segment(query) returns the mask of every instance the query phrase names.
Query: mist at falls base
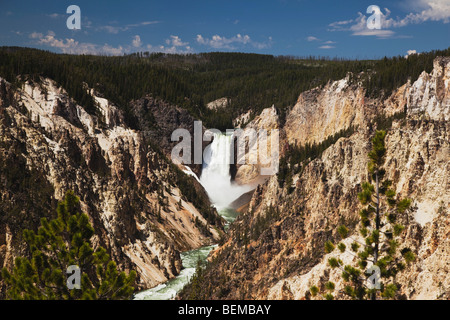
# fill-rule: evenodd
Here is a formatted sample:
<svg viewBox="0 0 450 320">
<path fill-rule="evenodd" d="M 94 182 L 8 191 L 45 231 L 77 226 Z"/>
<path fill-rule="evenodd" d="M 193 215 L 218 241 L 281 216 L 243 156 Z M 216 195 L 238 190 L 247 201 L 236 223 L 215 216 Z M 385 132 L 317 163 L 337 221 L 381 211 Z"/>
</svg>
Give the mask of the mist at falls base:
<svg viewBox="0 0 450 320">
<path fill-rule="evenodd" d="M 218 212 L 229 224 L 234 221 L 237 216 L 237 212 L 228 206 L 243 194 L 253 189 L 251 186 L 241 186 L 231 183 L 230 167 L 232 151 L 232 135 L 214 133 L 214 139 L 212 143 L 205 148 L 203 155 L 203 162 L 202 173 L 200 179 L 190 170 L 184 171 L 190 175 L 194 175 L 196 179 L 200 182 L 207 192 L 211 202 L 216 208 Z M 167 300 L 175 298 L 179 291 L 188 283 L 195 272 L 196 263 L 198 259 L 205 261 L 210 253 L 217 245 L 203 247 L 182 253 L 181 254 L 183 268 L 178 276 L 166 282 L 155 287 L 136 294 L 134 300 Z"/>
<path fill-rule="evenodd" d="M 233 146 L 232 141 L 232 135 L 228 134 L 222 134 L 214 133 L 214 138 L 212 143 L 205 148 L 204 153 L 202 173 L 200 178 L 200 182 L 208 193 L 211 202 L 219 212 L 229 207 L 230 204 L 240 196 L 248 191 L 252 190 L 252 186 L 242 186 L 232 183 L 230 173 L 230 165 L 232 162 L 232 150 Z"/>
</svg>

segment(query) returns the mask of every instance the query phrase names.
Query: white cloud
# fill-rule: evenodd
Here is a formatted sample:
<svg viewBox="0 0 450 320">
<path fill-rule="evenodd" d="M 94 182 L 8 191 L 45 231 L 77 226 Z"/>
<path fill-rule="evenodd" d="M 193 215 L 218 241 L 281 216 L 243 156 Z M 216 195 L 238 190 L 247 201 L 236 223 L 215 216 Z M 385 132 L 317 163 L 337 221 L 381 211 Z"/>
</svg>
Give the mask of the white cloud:
<svg viewBox="0 0 450 320">
<path fill-rule="evenodd" d="M 321 42 L 322 44 L 323 45 L 318 48 L 323 49 L 332 49 L 336 47 L 331 45 L 336 43 L 335 41 L 327 40 L 329 41 L 324 41 L 314 36 L 308 36 L 306 39 L 307 41 L 312 42 Z"/>
<path fill-rule="evenodd" d="M 417 0 L 410 2 L 412 8 L 420 12 L 414 13 L 410 13 L 403 18 L 402 19 L 398 18 L 394 19 L 389 17 L 391 13 L 389 9 L 385 8 L 387 14 L 382 16 L 382 28 L 393 28 L 404 27 L 411 24 L 419 24 L 428 21 L 441 21 L 444 23 L 450 23 L 450 0 Z"/>
<path fill-rule="evenodd" d="M 391 37 L 396 33 L 391 30 L 383 29 L 371 29 L 367 28 L 367 17 L 359 12 L 357 18 L 355 19 L 334 22 L 329 25 L 330 29 L 327 31 L 349 31 L 355 36 L 375 36 L 379 38 L 386 38 Z M 381 11 L 382 17 L 382 21 L 384 16 Z M 387 11 L 387 15 L 391 12 Z"/>
<path fill-rule="evenodd" d="M 60 18 L 65 17 L 67 16 L 62 14 L 56 13 L 51 13 L 53 14 L 48 14 L 47 16 L 53 19 L 57 19 Z"/>
<path fill-rule="evenodd" d="M 58 49 L 63 53 L 76 54 L 91 54 L 114 55 L 121 55 L 131 53 L 144 48 L 151 52 L 158 52 L 180 54 L 192 53 L 195 51 L 190 47 L 188 42 L 183 42 L 180 36 L 172 35 L 165 42 L 168 46 L 161 45 L 157 46 L 153 46 L 150 44 L 144 44 L 139 35 L 133 36 L 129 45 L 122 46 L 122 45 L 115 47 L 108 44 L 100 45 L 92 43 L 81 43 L 72 38 L 58 39 L 53 31 L 49 31 L 46 35 L 36 32 L 29 34 L 29 38 L 34 40 L 39 45 L 46 46 Z"/>
<path fill-rule="evenodd" d="M 142 46 L 142 42 L 140 37 L 139 35 L 135 35 L 132 41 L 132 43 L 133 47 L 138 48 L 140 48 Z"/>
<path fill-rule="evenodd" d="M 209 39 L 202 36 L 203 35 L 197 34 L 196 40 L 198 44 L 205 45 L 215 49 L 223 49 L 234 50 L 237 48 L 236 45 L 244 45 L 244 46 L 249 44 L 258 49 L 264 49 L 270 47 L 272 42 L 272 37 L 268 37 L 268 42 L 258 42 L 254 41 L 247 35 L 242 36 L 241 34 L 237 34 L 237 35 L 230 38 L 218 35 L 214 35 Z"/>
<path fill-rule="evenodd" d="M 148 45 L 147 47 L 150 52 L 158 52 L 170 54 L 185 54 L 192 53 L 195 51 L 189 46 L 187 46 L 183 48 L 179 48 L 174 46 L 168 47 L 162 45 L 155 47 Z"/>
<path fill-rule="evenodd" d="M 186 42 L 182 42 L 181 38 L 178 36 L 171 35 L 170 38 L 171 39 L 166 39 L 166 41 L 165 41 L 167 45 L 171 45 L 175 47 L 179 47 L 186 46 L 190 43 Z"/>
<path fill-rule="evenodd" d="M 134 24 L 130 24 L 123 26 L 117 26 L 107 25 L 98 27 L 97 30 L 101 31 L 105 31 L 112 34 L 117 34 L 120 32 L 122 32 L 130 30 L 130 29 L 149 25 L 156 24 L 160 23 L 160 21 L 146 21 Z"/>
<path fill-rule="evenodd" d="M 158 52 L 174 54 L 184 54 L 193 53 L 194 51 L 189 44 L 189 42 L 183 42 L 181 38 L 180 37 L 175 35 L 171 35 L 170 38 L 165 40 L 165 44 L 168 46 L 160 45 L 155 47 L 151 45 L 147 45 L 147 47 L 148 51 L 153 52 Z"/>
<path fill-rule="evenodd" d="M 198 34 L 196 38 L 196 41 L 200 44 L 207 44 L 206 38 L 205 40 L 202 35 Z"/>
<path fill-rule="evenodd" d="M 375 36 L 379 38 L 388 38 L 394 36 L 395 32 L 394 31 L 382 28 L 383 29 L 371 29 L 367 28 L 367 20 L 366 16 L 358 12 L 359 16 L 356 20 L 356 24 L 352 25 L 349 29 L 352 33 L 352 35 L 357 36 Z"/>
<path fill-rule="evenodd" d="M 131 28 L 143 26 L 149 25 L 156 24 L 160 23 L 160 21 L 143 21 L 145 22 L 141 22 L 136 24 L 129 24 L 125 27 L 130 28 Z"/>
<path fill-rule="evenodd" d="M 237 35 L 231 38 L 229 38 L 223 37 L 219 35 L 215 35 L 210 39 L 205 38 L 201 35 L 197 35 L 196 39 L 199 44 L 204 45 L 217 49 L 231 49 L 229 50 L 235 49 L 234 45 L 233 44 L 239 43 L 244 45 L 250 42 L 250 37 L 247 35 L 242 36 L 241 34 L 237 34 Z"/>
<path fill-rule="evenodd" d="M 312 36 L 309 36 L 305 39 L 308 39 L 306 40 L 310 42 L 315 41 L 319 41 L 321 40 L 316 37 Z"/>
<path fill-rule="evenodd" d="M 450 1 L 446 0 L 416 0 L 408 3 L 416 10 L 420 12 L 416 13 L 411 13 L 404 19 L 408 19 L 404 22 L 415 23 L 419 23 L 431 20 L 432 21 L 441 21 L 445 23 L 450 23 Z"/>
<path fill-rule="evenodd" d="M 330 29 L 327 30 L 330 31 L 342 31 L 344 27 L 343 26 L 347 25 L 355 21 L 352 19 L 349 20 L 339 21 L 334 22 L 329 24 Z"/>
<path fill-rule="evenodd" d="M 122 47 L 123 46 L 114 47 L 107 44 L 106 44 L 96 49 L 98 50 L 90 51 L 89 49 L 89 45 L 86 49 L 87 52 L 91 52 L 94 54 L 100 54 L 111 55 L 116 56 L 131 52 L 129 50 Z"/>
<path fill-rule="evenodd" d="M 105 31 L 112 34 L 116 34 L 120 32 L 120 31 L 124 31 L 122 27 L 121 27 L 106 25 L 107 26 L 102 26 L 97 29 L 100 30 Z"/>
<path fill-rule="evenodd" d="M 32 33 L 28 36 L 32 39 L 39 39 L 43 37 L 43 34 L 41 33 L 34 32 Z"/>
<path fill-rule="evenodd" d="M 52 31 L 48 31 L 47 35 L 44 36 L 42 33 L 38 33 L 34 32 L 30 34 L 30 38 L 38 40 L 38 44 L 42 45 L 46 45 L 52 47 L 61 49 L 64 53 L 68 53 L 74 50 L 78 47 L 79 43 L 73 39 L 65 38 L 67 39 L 58 39 L 55 37 L 55 33 Z"/>
<path fill-rule="evenodd" d="M 29 36 L 31 39 L 36 40 L 38 45 L 47 46 L 58 49 L 63 53 L 74 54 L 94 54 L 117 55 L 121 55 L 130 51 L 122 46 L 114 47 L 108 44 L 100 45 L 95 44 L 91 43 L 81 43 L 72 38 L 60 39 L 56 38 L 56 34 L 52 31 L 48 31 L 47 35 L 44 36 L 42 33 L 32 32 Z"/>
<path fill-rule="evenodd" d="M 417 55 L 421 54 L 416 52 L 418 51 L 414 50 L 408 50 L 407 53 L 408 54 L 403 57 L 407 58 L 411 55 Z"/>
</svg>

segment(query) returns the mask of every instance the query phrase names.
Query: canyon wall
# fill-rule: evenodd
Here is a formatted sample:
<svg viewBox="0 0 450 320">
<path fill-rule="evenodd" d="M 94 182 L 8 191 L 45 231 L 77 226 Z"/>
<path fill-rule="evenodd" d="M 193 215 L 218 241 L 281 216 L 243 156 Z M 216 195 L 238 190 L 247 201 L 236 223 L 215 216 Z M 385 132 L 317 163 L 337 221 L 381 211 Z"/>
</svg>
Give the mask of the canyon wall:
<svg viewBox="0 0 450 320">
<path fill-rule="evenodd" d="M 180 252 L 217 242 L 223 231 L 222 220 L 214 210 L 209 209 L 208 197 L 198 182 L 192 177 L 184 177 L 184 188 L 188 184 L 209 210 L 203 213 L 182 191 L 179 174 L 164 152 L 166 137 L 159 147 L 152 146 L 142 131 L 131 129 L 125 124 L 122 112 L 113 104 L 96 92 L 89 90 L 96 103 L 95 115 L 90 114 L 68 96 L 67 92 L 52 80 L 46 79 L 22 81 L 21 87 L 17 88 L 0 78 L 0 104 L 1 142 L 0 147 L 2 171 L 0 190 L 3 211 L 0 223 L 0 267 L 11 267 L 15 256 L 27 254 L 21 235 L 23 227 L 37 228 L 41 216 L 55 217 L 54 204 L 63 198 L 66 191 L 71 189 L 80 197 L 82 210 L 88 214 L 96 232 L 92 241 L 94 246 L 103 245 L 123 270 L 137 270 L 139 287 L 144 288 L 152 287 L 177 275 L 181 268 Z M 21 172 L 10 173 L 8 166 L 15 163 L 20 164 Z"/>
<path fill-rule="evenodd" d="M 449 120 L 450 58 L 436 58 L 431 74 L 424 73 L 413 83 L 407 83 L 385 100 L 376 101 L 365 98 L 363 90 L 358 84 L 348 84 L 347 78 L 301 94 L 298 102 L 287 115 L 281 146 L 318 142 L 350 126 L 357 128 L 351 136 L 340 138 L 318 157 L 306 163 L 294 176 L 292 185 L 281 187 L 277 177 L 273 176 L 255 190 L 247 211 L 238 217 L 221 246 L 214 251 L 204 275 L 202 299 L 310 299 L 309 288 L 313 285 L 322 285 L 329 280 L 335 282 L 337 292 L 344 287 L 340 270 L 332 270 L 327 264 L 329 256 L 324 253 L 324 243 L 328 240 L 338 241 L 337 226 L 344 224 L 350 229 L 349 237 L 343 241 L 348 244 L 360 236 L 357 228 L 361 206 L 357 196 L 363 182 L 368 181 L 367 164 L 372 138 L 377 126 L 374 120 L 379 115 L 390 116 L 406 110 L 405 118 L 394 121 L 385 139 L 387 151 L 385 166 L 387 177 L 400 197 L 412 198 L 412 208 L 399 218 L 406 228 L 402 235 L 400 250 L 408 245 L 415 254 L 417 259 L 395 278 L 399 288 L 396 299 L 450 299 L 450 226 L 449 213 L 450 185 L 448 180 L 450 167 Z M 356 259 L 351 253 L 338 256 L 347 264 Z M 338 294 L 338 298 L 344 298 L 344 294 Z"/>
</svg>

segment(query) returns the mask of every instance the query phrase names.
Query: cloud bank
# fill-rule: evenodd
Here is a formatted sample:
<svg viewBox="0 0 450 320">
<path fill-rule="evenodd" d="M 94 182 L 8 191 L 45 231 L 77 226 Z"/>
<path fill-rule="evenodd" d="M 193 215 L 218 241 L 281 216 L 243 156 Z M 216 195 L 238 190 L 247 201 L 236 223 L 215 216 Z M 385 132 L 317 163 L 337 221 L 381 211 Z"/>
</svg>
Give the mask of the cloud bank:
<svg viewBox="0 0 450 320">
<path fill-rule="evenodd" d="M 384 14 L 382 9 L 381 12 L 381 29 L 367 29 L 367 17 L 359 11 L 358 18 L 334 22 L 329 25 L 328 31 L 346 31 L 350 32 L 355 36 L 375 36 L 379 38 L 389 38 L 395 36 L 395 32 L 390 29 L 403 27 L 414 24 L 420 24 L 429 21 L 439 21 L 443 23 L 450 23 L 450 0 L 416 0 L 408 3 L 409 7 L 419 12 L 412 12 L 401 18 L 398 17 L 394 18 L 391 17 L 391 12 L 388 8 L 384 8 Z"/>
<path fill-rule="evenodd" d="M 199 34 L 198 34 L 196 38 L 197 43 L 201 45 L 207 46 L 211 48 L 218 49 L 237 50 L 238 46 L 242 47 L 243 46 L 250 45 L 258 49 L 265 49 L 270 47 L 273 39 L 269 37 L 267 42 L 257 42 L 252 40 L 249 35 L 244 35 L 238 34 L 230 38 L 223 36 L 218 35 L 214 35 L 210 38 L 206 38 Z"/>
</svg>

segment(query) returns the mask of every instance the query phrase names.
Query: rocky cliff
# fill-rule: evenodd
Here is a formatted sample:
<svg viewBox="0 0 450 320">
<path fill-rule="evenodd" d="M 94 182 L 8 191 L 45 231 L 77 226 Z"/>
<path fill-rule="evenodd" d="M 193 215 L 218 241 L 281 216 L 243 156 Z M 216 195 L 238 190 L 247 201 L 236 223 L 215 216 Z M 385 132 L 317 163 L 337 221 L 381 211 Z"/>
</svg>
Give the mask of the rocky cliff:
<svg viewBox="0 0 450 320">
<path fill-rule="evenodd" d="M 0 78 L 0 161 L 1 173 L 0 186 L 1 206 L 0 235 L 0 267 L 11 267 L 15 255 L 27 254 L 21 236 L 22 228 L 36 228 L 40 217 L 53 215 L 56 201 L 61 200 L 67 190 L 71 189 L 80 197 L 82 208 L 89 216 L 96 232 L 93 244 L 105 246 L 119 266 L 126 270 L 133 269 L 138 272 L 139 286 L 149 288 L 174 277 L 181 269 L 180 252 L 216 242 L 220 237 L 223 229 L 221 220 L 215 211 L 210 211 L 208 198 L 196 180 L 181 173 L 168 159 L 162 151 L 166 145 L 155 147 L 149 144 L 143 132 L 131 129 L 126 125 L 121 111 L 98 93 L 89 90 L 97 105 L 96 115 L 89 114 L 82 106 L 76 104 L 60 86 L 50 79 L 41 79 L 37 82 L 24 79 L 18 89 Z M 193 204 L 198 196 L 209 212 Z M 187 183 L 194 192 L 184 193 Z"/>
<path fill-rule="evenodd" d="M 132 112 L 138 129 L 155 145 L 162 149 L 169 158 L 173 147 L 180 141 L 171 141 L 171 134 L 177 129 L 187 129 L 193 138 L 195 129 L 194 122 L 197 120 L 191 116 L 187 110 L 173 105 L 159 99 L 156 99 L 151 96 L 146 96 L 140 99 L 130 102 Z M 197 176 L 201 175 L 202 164 L 195 164 L 194 155 L 192 152 L 191 159 L 191 164 L 187 164 Z M 202 149 L 203 151 L 210 142 L 208 141 L 202 141 Z M 191 142 L 192 151 L 194 149 L 194 138 Z M 206 130 L 202 123 L 202 135 Z"/>
<path fill-rule="evenodd" d="M 410 197 L 413 201 L 412 209 L 400 219 L 406 227 L 402 235 L 402 247 L 409 246 L 416 255 L 416 260 L 396 277 L 400 289 L 396 298 L 413 299 L 450 299 L 450 228 L 449 211 L 450 185 L 448 180 L 450 167 L 449 120 L 450 58 L 437 58 L 434 63 L 434 69 L 430 74 L 424 73 L 413 83 L 408 83 L 397 90 L 386 100 L 368 100 L 359 84 L 351 84 L 347 78 L 301 94 L 297 103 L 287 115 L 281 145 L 301 145 L 307 142 L 318 142 L 350 126 L 358 128 L 350 137 L 339 139 L 318 157 L 306 163 L 294 176 L 292 185 L 281 186 L 275 175 L 255 190 L 247 211 L 239 216 L 231 228 L 223 244 L 213 252 L 210 263 L 203 276 L 204 298 L 221 299 L 310 299 L 309 287 L 330 280 L 336 283 L 337 290 L 342 289 L 342 280 L 338 271 L 329 272 L 323 247 L 326 240 L 337 240 L 337 227 L 343 223 L 351 229 L 348 240 L 359 235 L 356 226 L 359 222 L 358 212 L 361 208 L 356 195 L 361 191 L 361 183 L 368 180 L 367 167 L 370 140 L 377 126 L 376 117 L 380 115 L 387 117 L 406 110 L 405 118 L 393 121 L 386 138 L 387 156 L 385 165 L 388 177 L 401 197 Z M 346 262 L 351 262 L 355 256 L 348 255 L 340 257 Z"/>
<path fill-rule="evenodd" d="M 263 168 L 270 168 L 272 164 L 277 167 L 278 163 L 274 163 L 273 159 L 279 159 L 279 132 L 274 130 L 279 130 L 279 117 L 274 106 L 263 110 L 260 115 L 256 116 L 242 131 L 242 146 L 245 147 L 245 152 L 238 152 L 238 140 L 235 140 L 236 150 L 235 154 L 236 172 L 233 179 L 239 184 L 257 185 L 268 179 L 269 175 L 261 174 Z M 255 139 L 251 139 L 251 132 L 255 133 Z M 261 148 L 267 148 L 266 152 L 261 152 Z M 264 130 L 265 135 L 260 134 L 260 130 Z M 274 137 L 278 134 L 278 138 Z M 274 146 L 272 149 L 272 142 Z"/>
</svg>

